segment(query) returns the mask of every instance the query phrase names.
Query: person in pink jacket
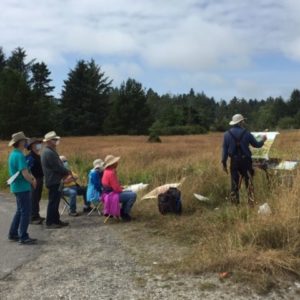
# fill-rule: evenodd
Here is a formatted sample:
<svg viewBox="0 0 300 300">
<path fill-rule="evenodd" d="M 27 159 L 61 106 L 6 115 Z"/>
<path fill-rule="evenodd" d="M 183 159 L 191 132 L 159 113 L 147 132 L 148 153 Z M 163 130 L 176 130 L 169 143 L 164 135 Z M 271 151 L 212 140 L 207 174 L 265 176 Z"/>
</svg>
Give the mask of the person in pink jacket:
<svg viewBox="0 0 300 300">
<path fill-rule="evenodd" d="M 130 213 L 133 206 L 135 202 L 137 197 L 136 193 L 129 191 L 124 191 L 123 187 L 120 184 L 118 178 L 116 169 L 117 169 L 120 157 L 116 157 L 112 155 L 107 155 L 104 161 L 104 170 L 102 179 L 103 193 L 109 193 L 114 192 L 119 194 L 119 200 L 122 204 L 121 211 L 121 216 L 124 221 L 131 221 Z"/>
</svg>

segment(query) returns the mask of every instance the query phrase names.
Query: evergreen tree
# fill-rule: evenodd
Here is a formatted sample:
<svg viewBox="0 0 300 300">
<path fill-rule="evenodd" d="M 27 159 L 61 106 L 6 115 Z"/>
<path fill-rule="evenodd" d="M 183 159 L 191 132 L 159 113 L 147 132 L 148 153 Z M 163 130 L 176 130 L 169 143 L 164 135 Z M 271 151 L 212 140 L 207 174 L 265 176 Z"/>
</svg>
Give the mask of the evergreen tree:
<svg viewBox="0 0 300 300">
<path fill-rule="evenodd" d="M 288 102 L 288 111 L 290 116 L 295 116 L 300 109 L 300 91 L 296 89 L 292 92 L 292 93 Z"/>
<path fill-rule="evenodd" d="M 57 130 L 59 126 L 58 126 L 57 122 L 58 118 L 57 111 L 57 104 L 54 98 L 51 94 L 55 87 L 51 85 L 51 81 L 52 81 L 50 77 L 51 73 L 46 65 L 43 61 L 42 63 L 34 63 L 31 67 L 31 77 L 29 81 L 35 102 L 35 106 L 37 110 L 37 122 L 40 136 L 46 132 L 54 128 Z"/>
<path fill-rule="evenodd" d="M 13 133 L 23 130 L 28 135 L 34 135 L 37 133 L 38 125 L 35 118 L 37 114 L 37 112 L 30 89 L 23 75 L 15 70 L 7 68 L 0 73 L 0 132 L 1 138 L 8 138 Z"/>
<path fill-rule="evenodd" d="M 49 70 L 47 66 L 44 62 L 40 63 L 34 63 L 31 67 L 31 71 L 32 75 L 30 80 L 29 82 L 31 86 L 32 90 L 38 97 L 43 98 L 49 98 L 53 97 L 49 94 L 54 90 L 54 86 L 50 85 L 51 81 L 50 76 L 51 72 Z"/>
<path fill-rule="evenodd" d="M 2 47 L 0 47 L 0 72 L 3 70 L 6 64 L 6 60 L 5 55 L 3 51 Z"/>
<path fill-rule="evenodd" d="M 34 61 L 35 60 L 32 60 L 27 63 L 25 62 L 27 56 L 26 52 L 23 48 L 19 47 L 12 51 L 12 52 L 10 57 L 8 58 L 6 63 L 7 67 L 16 71 L 23 75 L 26 81 L 29 80 L 30 75 L 31 67 Z"/>
<path fill-rule="evenodd" d="M 144 134 L 148 133 L 148 129 L 151 123 L 150 110 L 147 103 L 147 98 L 144 90 L 141 83 L 138 82 L 133 79 L 129 78 L 127 81 L 122 83 L 120 89 L 112 96 L 114 97 L 110 112 L 109 118 L 106 123 L 106 133 L 127 134 Z"/>
<path fill-rule="evenodd" d="M 111 81 L 101 70 L 99 66 L 92 60 L 88 62 L 82 60 L 77 63 L 74 69 L 69 72 L 68 79 L 64 81 L 64 85 L 62 93 L 61 105 L 62 111 L 62 125 L 65 132 L 72 135 L 92 135 L 101 133 L 103 130 L 103 122 L 107 115 L 108 109 L 109 94 L 111 90 Z"/>
</svg>

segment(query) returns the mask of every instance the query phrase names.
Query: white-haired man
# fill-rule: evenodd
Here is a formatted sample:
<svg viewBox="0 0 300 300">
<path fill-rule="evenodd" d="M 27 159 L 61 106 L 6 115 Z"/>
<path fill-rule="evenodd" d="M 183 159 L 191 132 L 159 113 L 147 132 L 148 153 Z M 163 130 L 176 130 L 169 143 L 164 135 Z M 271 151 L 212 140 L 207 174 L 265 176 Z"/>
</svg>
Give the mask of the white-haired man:
<svg viewBox="0 0 300 300">
<path fill-rule="evenodd" d="M 43 142 L 46 144 L 44 151 L 42 152 L 41 159 L 42 166 L 45 178 L 45 184 L 49 191 L 48 196 L 48 205 L 47 210 L 46 225 L 49 229 L 53 228 L 54 229 L 59 228 L 63 226 L 67 226 L 69 224 L 67 222 L 63 222 L 60 220 L 59 207 L 61 196 L 61 187 L 62 180 L 70 174 L 70 171 L 66 168 L 64 166 L 56 150 L 56 148 L 60 141 L 60 137 L 56 135 L 56 134 L 53 130 L 45 135 Z"/>
</svg>

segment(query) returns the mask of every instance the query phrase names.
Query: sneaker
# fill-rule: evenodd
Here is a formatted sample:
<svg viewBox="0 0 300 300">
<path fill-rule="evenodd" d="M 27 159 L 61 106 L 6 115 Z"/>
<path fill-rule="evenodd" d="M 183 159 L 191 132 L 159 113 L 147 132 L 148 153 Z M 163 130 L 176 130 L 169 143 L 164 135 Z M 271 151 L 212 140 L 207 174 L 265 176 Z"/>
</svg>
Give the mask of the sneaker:
<svg viewBox="0 0 300 300">
<path fill-rule="evenodd" d="M 76 212 L 69 212 L 69 216 L 77 217 L 79 214 Z"/>
<path fill-rule="evenodd" d="M 59 221 L 59 225 L 62 227 L 68 226 L 70 224 L 67 222 Z"/>
<path fill-rule="evenodd" d="M 58 229 L 63 227 L 59 224 L 49 224 L 51 225 L 46 225 L 46 228 L 49 229 Z"/>
<path fill-rule="evenodd" d="M 87 213 L 91 211 L 93 209 L 90 207 L 84 207 L 83 210 L 83 212 Z"/>
<path fill-rule="evenodd" d="M 131 220 L 131 216 L 128 214 L 123 214 L 122 216 L 122 220 L 125 222 L 130 222 Z"/>
<path fill-rule="evenodd" d="M 15 235 L 17 236 L 9 236 L 8 239 L 10 241 L 19 241 L 19 236 Z"/>
<path fill-rule="evenodd" d="M 32 217 L 30 223 L 30 224 L 37 225 L 42 224 L 45 219 L 45 218 L 39 216 L 37 217 Z"/>
<path fill-rule="evenodd" d="M 34 244 L 38 241 L 36 240 L 38 239 L 28 238 L 24 240 L 19 240 L 19 244 L 25 245 Z"/>
<path fill-rule="evenodd" d="M 33 220 L 29 223 L 33 225 L 39 225 L 43 223 L 41 222 L 44 222 L 39 219 L 35 219 L 37 220 Z"/>
</svg>

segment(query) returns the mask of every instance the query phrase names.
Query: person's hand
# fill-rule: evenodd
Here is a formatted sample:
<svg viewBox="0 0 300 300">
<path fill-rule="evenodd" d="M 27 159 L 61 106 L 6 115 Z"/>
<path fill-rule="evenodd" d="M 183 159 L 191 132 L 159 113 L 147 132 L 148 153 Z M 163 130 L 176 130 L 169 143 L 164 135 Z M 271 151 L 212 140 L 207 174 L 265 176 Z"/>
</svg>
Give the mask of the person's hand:
<svg viewBox="0 0 300 300">
<path fill-rule="evenodd" d="M 36 180 L 37 179 L 33 178 L 32 182 L 32 186 L 35 190 L 37 186 L 37 184 Z"/>
<path fill-rule="evenodd" d="M 265 135 L 264 136 L 263 134 L 262 139 L 264 142 L 267 140 L 267 136 Z"/>
<path fill-rule="evenodd" d="M 228 173 L 227 164 L 226 163 L 222 163 L 223 165 L 223 170 L 227 175 Z"/>
<path fill-rule="evenodd" d="M 69 175 L 63 179 L 63 182 L 67 184 L 68 184 L 74 181 L 74 179 L 72 175 Z"/>
</svg>

